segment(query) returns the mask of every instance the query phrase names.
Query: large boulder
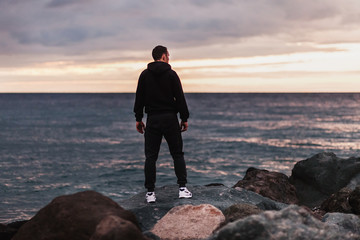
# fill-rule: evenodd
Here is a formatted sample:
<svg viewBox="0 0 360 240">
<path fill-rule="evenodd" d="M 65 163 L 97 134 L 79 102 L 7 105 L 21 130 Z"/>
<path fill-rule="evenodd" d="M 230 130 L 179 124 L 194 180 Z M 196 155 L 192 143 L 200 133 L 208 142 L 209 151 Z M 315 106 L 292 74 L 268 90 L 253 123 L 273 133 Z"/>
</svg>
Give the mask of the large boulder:
<svg viewBox="0 0 360 240">
<path fill-rule="evenodd" d="M 232 205 L 239 203 L 246 203 L 254 205 L 263 210 L 279 210 L 286 207 L 288 205 L 277 202 L 245 189 L 236 189 L 220 185 L 213 184 L 209 186 L 188 186 L 189 190 L 193 192 L 193 197 L 190 199 L 178 199 L 178 185 L 168 185 L 155 189 L 157 200 L 156 198 L 156 203 L 150 204 L 146 203 L 145 198 L 145 192 L 137 194 L 129 199 L 120 202 L 120 205 L 124 208 L 134 213 L 139 221 L 142 231 L 150 230 L 156 223 L 159 220 L 172 208 L 180 205 L 189 204 L 193 205 L 210 204 L 223 211 Z"/>
<path fill-rule="evenodd" d="M 331 225 L 326 224 L 315 218 L 305 209 L 295 205 L 292 205 L 280 211 L 266 211 L 260 214 L 251 216 L 228 224 L 222 228 L 207 240 L 226 240 L 249 239 L 255 240 L 284 239 L 301 240 L 305 239 L 310 240 L 336 240 L 340 239 L 345 240 L 356 240 L 360 239 L 360 235 L 354 233 L 340 228 L 335 228 Z"/>
<path fill-rule="evenodd" d="M 334 153 L 329 153 L 326 152 L 317 154 L 310 158 L 296 163 L 292 171 L 292 174 L 289 181 L 296 187 L 299 203 L 311 207 L 320 206 L 321 203 L 332 194 L 337 192 L 344 187 L 348 185 L 354 186 L 360 183 L 355 183 L 354 181 L 360 180 L 359 176 L 360 174 L 360 158 L 356 158 L 352 157 L 347 159 L 338 158 Z"/>
<path fill-rule="evenodd" d="M 224 215 L 220 210 L 213 206 L 209 204 L 202 204 L 197 206 L 189 205 L 184 205 L 175 207 L 168 212 L 164 217 L 159 220 L 151 231 L 162 239 L 173 240 L 181 239 L 184 240 L 203 239 L 209 237 L 212 233 L 225 219 Z"/>
<path fill-rule="evenodd" d="M 12 240 L 31 240 L 46 239 L 59 240 L 68 239 L 89 240 L 95 232 L 102 232 L 104 236 L 110 236 L 100 229 L 104 229 L 104 220 L 110 216 L 121 224 L 126 221 L 127 228 L 121 228 L 122 236 L 135 236 L 131 232 L 138 231 L 137 238 L 121 238 L 130 240 L 139 239 L 145 239 L 140 230 L 135 216 L 131 212 L 124 209 L 111 199 L 93 191 L 87 191 L 69 195 L 61 196 L 56 198 L 50 203 L 39 211 L 33 218 L 22 226 Z M 92 239 L 116 239 L 114 238 L 97 238 L 98 234 Z M 112 229 L 113 223 L 108 221 L 110 225 L 107 229 Z"/>
<path fill-rule="evenodd" d="M 233 187 L 237 187 L 244 188 L 248 190 L 253 191 L 261 195 L 269 198 L 276 201 L 281 202 L 288 204 L 298 204 L 298 199 L 296 195 L 296 190 L 294 186 L 289 182 L 289 178 L 285 174 L 277 172 L 271 172 L 266 170 L 262 170 L 251 167 L 246 172 L 246 174 L 243 179 L 237 182 Z"/>
<path fill-rule="evenodd" d="M 335 228 L 339 231 L 349 231 L 354 233 L 360 235 L 360 218 L 357 216 L 353 214 L 337 213 L 329 213 L 325 214 L 322 220 L 322 221 L 331 226 Z"/>
</svg>

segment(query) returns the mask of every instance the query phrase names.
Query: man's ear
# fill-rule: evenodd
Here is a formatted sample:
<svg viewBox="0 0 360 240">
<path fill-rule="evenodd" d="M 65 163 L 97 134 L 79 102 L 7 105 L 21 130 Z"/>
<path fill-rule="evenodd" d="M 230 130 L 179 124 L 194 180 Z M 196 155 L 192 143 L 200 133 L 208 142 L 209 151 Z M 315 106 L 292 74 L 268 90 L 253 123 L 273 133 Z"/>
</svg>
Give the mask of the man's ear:
<svg viewBox="0 0 360 240">
<path fill-rule="evenodd" d="M 166 60 L 166 54 L 164 54 L 166 53 L 162 54 L 161 59 L 159 60 L 164 61 Z"/>
</svg>

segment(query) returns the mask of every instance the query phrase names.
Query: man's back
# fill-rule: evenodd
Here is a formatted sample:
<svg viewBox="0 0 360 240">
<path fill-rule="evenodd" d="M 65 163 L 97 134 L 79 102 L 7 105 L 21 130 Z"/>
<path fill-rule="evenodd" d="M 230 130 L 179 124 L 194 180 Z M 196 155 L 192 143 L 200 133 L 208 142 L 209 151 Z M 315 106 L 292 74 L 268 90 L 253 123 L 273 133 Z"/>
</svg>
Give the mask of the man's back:
<svg viewBox="0 0 360 240">
<path fill-rule="evenodd" d="M 168 63 L 157 61 L 148 64 L 148 68 L 141 73 L 139 80 L 134 110 L 137 119 L 143 116 L 143 109 L 145 106 L 145 112 L 150 115 L 161 113 L 176 113 L 180 112 L 180 117 L 185 123 L 189 115 L 186 102 L 180 80 L 175 71 L 173 71 Z"/>
</svg>

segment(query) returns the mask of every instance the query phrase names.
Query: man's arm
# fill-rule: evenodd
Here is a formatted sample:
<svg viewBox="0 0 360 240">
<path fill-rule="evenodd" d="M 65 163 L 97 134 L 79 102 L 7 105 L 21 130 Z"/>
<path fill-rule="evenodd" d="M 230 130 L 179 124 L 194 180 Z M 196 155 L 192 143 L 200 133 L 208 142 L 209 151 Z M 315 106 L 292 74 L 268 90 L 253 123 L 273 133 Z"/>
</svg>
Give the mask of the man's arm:
<svg viewBox="0 0 360 240">
<path fill-rule="evenodd" d="M 137 122 L 136 127 L 139 132 L 138 122 L 142 123 L 139 126 L 144 126 L 144 124 L 142 122 L 143 115 L 144 115 L 143 111 L 145 103 L 145 90 L 143 82 L 143 77 L 144 71 L 140 76 L 138 82 L 136 93 L 135 101 L 134 105 L 134 109 L 135 117 Z M 144 127 L 142 128 L 145 129 Z"/>
<path fill-rule="evenodd" d="M 189 117 L 189 113 L 187 105 L 183 91 L 182 86 L 180 79 L 176 73 L 174 70 L 174 74 L 173 89 L 176 101 L 177 108 L 180 114 L 181 121 L 185 123 Z"/>
</svg>

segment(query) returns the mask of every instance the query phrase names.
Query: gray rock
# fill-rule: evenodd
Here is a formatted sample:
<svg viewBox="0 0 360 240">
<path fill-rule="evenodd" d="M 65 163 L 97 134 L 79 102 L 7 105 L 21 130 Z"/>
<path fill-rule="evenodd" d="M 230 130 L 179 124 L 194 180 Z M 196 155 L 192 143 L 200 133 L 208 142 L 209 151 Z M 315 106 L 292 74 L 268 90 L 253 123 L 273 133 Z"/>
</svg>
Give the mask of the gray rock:
<svg viewBox="0 0 360 240">
<path fill-rule="evenodd" d="M 187 204 L 195 205 L 206 204 L 210 204 L 218 208 L 223 211 L 232 205 L 238 203 L 248 203 L 256 206 L 263 210 L 279 210 L 286 207 L 288 205 L 271 200 L 253 192 L 244 189 L 236 188 L 236 189 L 223 186 L 188 186 L 189 190 L 193 192 L 193 198 L 189 199 L 178 199 L 178 185 L 168 185 L 155 189 L 157 199 L 156 203 L 150 204 L 146 203 L 145 198 L 145 192 L 141 193 L 121 202 L 120 205 L 124 208 L 134 213 L 138 220 L 142 231 L 150 230 L 156 223 L 159 220 L 171 209 L 176 206 Z"/>
<path fill-rule="evenodd" d="M 143 235 L 149 239 L 154 240 L 161 240 L 160 237 L 148 230 L 148 231 L 143 232 Z"/>
<path fill-rule="evenodd" d="M 250 216 L 244 219 L 239 220 L 229 224 L 222 228 L 207 240 L 245 240 L 249 239 L 254 240 L 285 240 L 289 239 L 296 240 L 347 240 L 358 240 L 360 236 L 348 231 L 339 231 L 339 228 L 335 228 L 320 221 L 315 218 L 305 209 L 295 205 L 292 205 L 280 211 L 266 211 L 260 214 Z"/>
<path fill-rule="evenodd" d="M 357 185 L 353 182 L 360 173 L 360 158 L 356 158 L 352 157 L 347 159 L 338 158 L 334 153 L 330 153 L 324 152 L 325 153 L 320 153 L 308 159 L 296 163 L 292 171 L 292 174 L 289 181 L 296 187 L 298 197 L 301 205 L 305 205 L 311 207 L 319 206 L 322 202 L 332 194 L 337 192 L 342 188 L 348 185 Z"/>
<path fill-rule="evenodd" d="M 360 173 L 359 173 L 354 176 L 346 187 L 353 190 L 358 186 L 360 185 Z"/>
<path fill-rule="evenodd" d="M 340 230 L 337 231 L 350 231 L 356 234 L 360 235 L 360 218 L 357 216 L 353 214 L 337 213 L 329 213 L 325 214 L 322 220 L 324 222 Z"/>
</svg>

